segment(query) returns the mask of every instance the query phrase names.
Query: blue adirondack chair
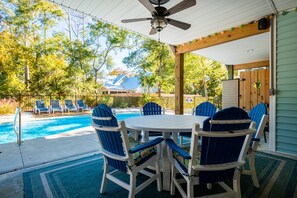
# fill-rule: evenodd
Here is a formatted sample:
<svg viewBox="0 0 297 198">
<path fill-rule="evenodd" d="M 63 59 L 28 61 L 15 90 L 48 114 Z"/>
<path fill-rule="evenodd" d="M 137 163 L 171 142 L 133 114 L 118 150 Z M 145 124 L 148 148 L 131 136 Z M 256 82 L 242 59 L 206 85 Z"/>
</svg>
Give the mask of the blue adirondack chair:
<svg viewBox="0 0 297 198">
<path fill-rule="evenodd" d="M 66 113 L 68 110 L 68 114 L 70 111 L 76 111 L 77 113 L 77 107 L 73 104 L 72 100 L 66 100 L 64 101 L 65 107 L 64 105 L 65 111 Z"/>
<path fill-rule="evenodd" d="M 115 111 L 114 112 L 112 108 L 107 105 L 103 103 L 102 103 L 98 105 L 100 108 L 104 109 L 115 116 L 116 116 L 116 112 Z"/>
<path fill-rule="evenodd" d="M 243 170 L 243 174 L 251 175 L 253 182 L 254 186 L 258 188 L 260 187 L 255 167 L 255 156 L 260 140 L 263 136 L 264 134 L 265 141 L 266 143 L 265 128 L 265 127 L 268 121 L 269 116 L 267 114 L 267 109 L 265 104 L 263 103 L 259 103 L 259 104 L 252 108 L 249 113 L 250 118 L 255 122 L 256 126 L 256 132 L 253 137 L 250 143 L 250 148 L 247 154 L 247 156 L 249 159 L 249 169 Z"/>
<path fill-rule="evenodd" d="M 50 112 L 52 112 L 54 114 L 55 111 L 59 111 L 59 112 L 63 113 L 63 109 L 60 104 L 59 100 L 51 100 L 50 103 Z"/>
<path fill-rule="evenodd" d="M 235 107 L 231 107 L 218 112 L 210 118 L 204 121 L 203 128 L 203 132 L 200 128 L 199 124 L 197 124 L 193 127 L 191 141 L 191 145 L 188 147 L 180 147 L 171 139 L 165 139 L 169 149 L 169 158 L 171 163 L 172 169 L 171 195 L 175 195 L 175 185 L 183 197 L 194 197 L 193 185 L 197 184 L 208 184 L 217 183 L 223 187 L 227 192 L 223 192 L 222 196 L 241 197 L 240 188 L 240 172 L 241 166 L 245 163 L 244 159 L 245 155 L 244 155 L 248 148 L 248 142 L 252 138 L 252 134 L 255 132 L 254 123 L 252 124 L 248 115 L 244 110 Z M 187 185 L 187 191 L 185 192 L 176 177 L 176 169 L 186 181 Z M 227 181 L 233 181 L 233 189 L 231 188 L 225 183 Z M 201 140 L 201 146 L 200 143 L 198 136 Z"/>
<path fill-rule="evenodd" d="M 207 102 L 200 103 L 197 107 L 196 105 L 195 111 L 193 108 L 192 112 L 192 115 L 200 116 L 204 116 L 211 117 L 216 113 L 216 106 L 211 103 L 207 101 Z M 185 132 L 181 132 L 179 133 L 180 137 L 180 144 L 184 143 L 183 142 L 183 137 L 191 137 L 191 133 Z"/>
<path fill-rule="evenodd" d="M 165 109 L 162 109 L 162 107 L 156 103 L 154 102 L 149 102 L 144 105 L 140 111 L 140 114 L 144 116 L 151 115 L 158 115 L 165 114 Z M 148 135 L 151 136 L 162 136 L 162 134 L 163 133 L 159 132 L 150 131 Z M 148 141 L 148 138 L 145 134 L 145 141 Z"/>
<path fill-rule="evenodd" d="M 50 113 L 50 112 L 47 106 L 45 106 L 44 100 L 36 100 L 35 103 L 34 109 L 34 113 L 39 114 L 42 112 Z"/>
<path fill-rule="evenodd" d="M 76 101 L 78 112 L 79 110 L 83 111 L 87 111 L 92 110 L 88 107 L 89 106 L 85 104 L 83 100 L 78 100 Z"/>
<path fill-rule="evenodd" d="M 92 117 L 92 125 L 96 132 L 99 142 L 100 150 L 104 157 L 104 172 L 100 192 L 104 193 L 106 188 L 107 178 L 126 189 L 129 190 L 129 197 L 133 197 L 146 186 L 157 180 L 157 184 L 158 192 L 162 190 L 160 178 L 159 156 L 160 148 L 160 144 L 163 140 L 163 138 L 157 138 L 145 144 L 141 144 L 133 139 L 128 137 L 126 126 L 124 121 L 121 121 L 118 125 L 117 119 L 108 111 L 98 106 L 93 110 Z M 150 177 L 143 185 L 136 186 L 136 177 L 140 171 Z M 117 178 L 115 173 L 119 171 L 130 175 L 130 185 Z M 143 169 L 148 166 L 154 166 L 156 170 L 156 174 L 149 173 Z M 117 170 L 109 172 L 109 167 L 112 167 Z"/>
</svg>

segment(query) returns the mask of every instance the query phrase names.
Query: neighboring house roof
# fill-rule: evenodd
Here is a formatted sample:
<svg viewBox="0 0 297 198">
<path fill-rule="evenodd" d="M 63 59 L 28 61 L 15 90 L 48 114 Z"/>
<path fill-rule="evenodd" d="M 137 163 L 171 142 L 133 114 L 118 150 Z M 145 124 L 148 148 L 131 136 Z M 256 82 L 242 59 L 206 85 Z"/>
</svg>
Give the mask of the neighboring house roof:
<svg viewBox="0 0 297 198">
<path fill-rule="evenodd" d="M 112 84 L 117 85 L 121 85 L 123 81 L 125 81 L 128 77 L 124 74 L 122 74 L 118 76 L 113 80 Z"/>
<path fill-rule="evenodd" d="M 141 86 L 139 78 L 135 76 L 130 78 L 126 75 L 124 74 L 120 74 L 122 75 L 117 76 L 114 80 L 107 82 L 104 83 L 104 87 L 108 90 L 115 90 L 128 91 L 135 90 L 135 91 Z"/>
</svg>

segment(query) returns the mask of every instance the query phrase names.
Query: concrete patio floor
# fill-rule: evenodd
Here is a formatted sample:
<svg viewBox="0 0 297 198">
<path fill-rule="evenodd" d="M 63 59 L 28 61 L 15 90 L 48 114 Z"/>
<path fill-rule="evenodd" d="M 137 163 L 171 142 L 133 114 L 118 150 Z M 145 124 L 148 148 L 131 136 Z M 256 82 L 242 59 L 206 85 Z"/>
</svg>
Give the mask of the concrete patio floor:
<svg viewBox="0 0 297 198">
<path fill-rule="evenodd" d="M 0 198 L 6 198 L 23 197 L 23 186 L 22 173 L 34 169 L 75 159 L 99 153 L 99 148 L 97 138 L 92 127 L 87 127 L 69 132 L 59 134 L 30 140 L 25 140 L 21 146 L 19 146 L 15 143 L 0 144 L 0 192 Z"/>
</svg>

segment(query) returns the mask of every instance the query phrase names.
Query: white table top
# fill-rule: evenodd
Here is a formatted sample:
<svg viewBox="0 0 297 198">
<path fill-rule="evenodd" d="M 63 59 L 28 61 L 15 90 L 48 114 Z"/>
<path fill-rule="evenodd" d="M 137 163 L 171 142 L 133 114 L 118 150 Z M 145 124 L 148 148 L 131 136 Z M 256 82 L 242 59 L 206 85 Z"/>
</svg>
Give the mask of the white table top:
<svg viewBox="0 0 297 198">
<path fill-rule="evenodd" d="M 203 121 L 209 117 L 202 116 L 184 115 L 152 115 L 150 116 L 143 116 L 128 118 L 124 120 L 127 128 L 132 129 L 147 131 L 169 132 L 191 132 L 192 130 L 193 124 L 196 123 L 200 124 L 200 128 L 204 127 L 203 126 Z"/>
</svg>

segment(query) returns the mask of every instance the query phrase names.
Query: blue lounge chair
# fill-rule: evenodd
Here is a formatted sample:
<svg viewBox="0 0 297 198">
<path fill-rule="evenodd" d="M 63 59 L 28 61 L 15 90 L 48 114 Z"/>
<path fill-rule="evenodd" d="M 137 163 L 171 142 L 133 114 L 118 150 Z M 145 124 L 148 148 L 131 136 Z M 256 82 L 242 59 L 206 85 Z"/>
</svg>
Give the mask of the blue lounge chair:
<svg viewBox="0 0 297 198">
<path fill-rule="evenodd" d="M 203 128 L 203 132 L 200 128 L 199 124 L 195 124 L 192 131 L 191 143 L 190 147 L 180 147 L 171 139 L 166 140 L 169 150 L 169 158 L 172 165 L 172 170 L 171 195 L 174 195 L 176 185 L 182 197 L 194 197 L 194 193 L 193 189 L 195 184 L 207 184 L 218 183 L 226 192 L 219 194 L 223 197 L 241 197 L 240 182 L 240 170 L 244 163 L 245 154 L 248 148 L 248 143 L 251 139 L 252 135 L 255 131 L 255 124 L 250 120 L 248 115 L 244 110 L 235 107 L 231 107 L 218 112 L 211 118 L 204 121 Z M 187 191 L 185 192 L 176 177 L 176 170 L 180 173 L 187 184 Z M 233 180 L 233 188 L 230 187 L 224 182 Z M 201 139 L 201 147 L 200 145 L 199 136 Z"/>
<path fill-rule="evenodd" d="M 52 112 L 54 114 L 55 111 L 59 111 L 59 112 L 63 113 L 63 109 L 60 104 L 59 100 L 51 100 L 50 103 L 50 112 Z"/>
<path fill-rule="evenodd" d="M 165 108 L 164 110 L 161 106 L 154 102 L 148 102 L 150 103 L 146 103 L 140 110 L 140 115 L 146 116 L 149 115 L 158 115 L 165 114 Z M 147 140 L 148 142 L 149 136 L 162 136 L 162 133 L 160 132 L 149 131 L 149 133 L 148 134 L 144 134 L 144 139 L 145 143 Z"/>
<path fill-rule="evenodd" d="M 207 102 L 200 103 L 195 109 L 193 107 L 192 111 L 192 115 L 200 116 L 204 116 L 211 117 L 216 113 L 216 106 L 211 103 L 207 101 Z M 184 143 L 183 142 L 183 137 L 191 137 L 191 133 L 185 132 L 181 132 L 180 134 L 179 132 L 180 138 L 180 144 Z"/>
<path fill-rule="evenodd" d="M 145 144 L 141 144 L 133 139 L 128 137 L 126 126 L 124 121 L 121 121 L 118 125 L 117 119 L 109 112 L 98 106 L 93 110 L 92 117 L 92 124 L 99 140 L 99 146 L 104 158 L 104 171 L 101 186 L 100 193 L 104 193 L 107 185 L 107 179 L 108 179 L 119 185 L 129 191 L 129 197 L 134 198 L 136 193 L 137 193 L 157 179 L 157 187 L 158 191 L 162 190 L 160 178 L 159 156 L 160 148 L 160 144 L 163 140 L 163 138 L 157 138 Z M 149 179 L 137 187 L 136 186 L 136 176 L 140 172 L 150 177 Z M 122 172 L 130 175 L 130 185 L 124 182 L 116 177 L 116 172 Z M 154 174 L 143 169 L 149 166 L 154 166 L 156 170 L 156 174 Z M 116 169 L 110 172 L 109 171 L 110 167 Z"/>
<path fill-rule="evenodd" d="M 260 103 L 253 108 L 252 108 L 250 112 L 249 113 L 250 118 L 256 123 L 256 132 L 253 137 L 250 143 L 250 148 L 247 154 L 247 156 L 249 159 L 249 169 L 243 170 L 243 174 L 250 175 L 251 175 L 253 182 L 254 186 L 258 188 L 260 187 L 255 167 L 255 155 L 257 151 L 257 149 L 259 145 L 260 140 L 263 136 L 263 134 L 265 138 L 265 127 L 268 121 L 269 116 L 267 114 L 267 109 L 265 104 L 264 103 Z"/>
<path fill-rule="evenodd" d="M 64 102 L 65 106 L 64 107 L 66 113 L 68 110 L 68 114 L 70 111 L 76 111 L 77 113 L 77 108 L 74 104 L 73 106 L 72 100 L 65 100 Z"/>
<path fill-rule="evenodd" d="M 36 115 L 37 113 L 40 114 L 42 112 L 50 113 L 50 112 L 47 106 L 45 106 L 44 100 L 36 100 L 35 103 L 34 110 L 33 110 Z"/>
<path fill-rule="evenodd" d="M 92 110 L 88 107 L 89 106 L 85 104 L 83 100 L 77 100 L 76 102 L 78 110 L 79 112 L 79 110 L 83 111 L 87 111 Z"/>
</svg>

